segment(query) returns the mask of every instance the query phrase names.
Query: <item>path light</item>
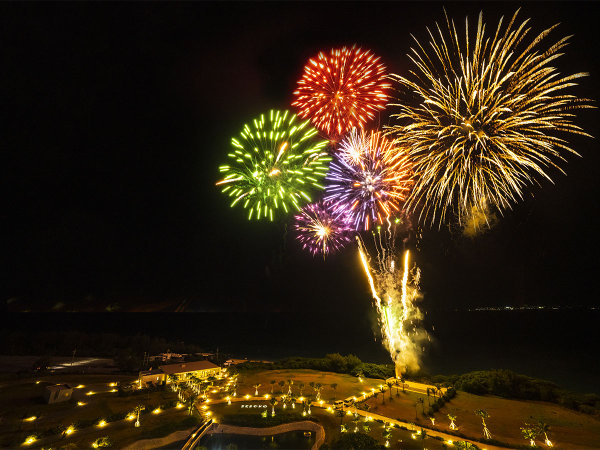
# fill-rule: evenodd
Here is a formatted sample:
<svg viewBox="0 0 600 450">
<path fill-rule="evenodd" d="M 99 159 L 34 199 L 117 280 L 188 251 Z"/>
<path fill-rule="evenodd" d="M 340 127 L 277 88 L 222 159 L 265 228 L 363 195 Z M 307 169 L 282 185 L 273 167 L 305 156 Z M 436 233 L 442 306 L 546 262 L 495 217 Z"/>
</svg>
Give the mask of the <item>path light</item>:
<svg viewBox="0 0 600 450">
<path fill-rule="evenodd" d="M 75 432 L 75 427 L 72 425 L 70 426 L 65 430 L 65 434 L 68 435 L 69 435 Z"/>
<path fill-rule="evenodd" d="M 74 388 L 78 389 L 82 389 L 85 388 L 85 385 L 81 384 L 80 384 Z"/>
<path fill-rule="evenodd" d="M 126 418 L 126 420 L 130 420 L 130 421 L 135 419 L 136 417 L 136 415 L 134 413 L 130 413 Z"/>
<path fill-rule="evenodd" d="M 38 380 L 34 383 L 36 384 L 40 384 L 40 380 Z"/>
<path fill-rule="evenodd" d="M 180 402 L 179 401 L 176 405 L 176 408 L 179 409 L 183 408 L 185 406 Z"/>
<path fill-rule="evenodd" d="M 101 428 L 107 425 L 107 422 L 103 419 L 104 420 L 100 420 L 97 425 Z"/>
<path fill-rule="evenodd" d="M 77 404 L 79 406 L 85 406 L 87 403 L 86 402 L 78 401 Z"/>
<path fill-rule="evenodd" d="M 451 440 L 447 440 L 446 443 L 448 445 L 453 445 L 453 441 Z"/>
<path fill-rule="evenodd" d="M 108 384 L 109 387 L 113 387 L 117 386 L 117 383 L 116 382 L 112 382 Z"/>
<path fill-rule="evenodd" d="M 246 394 L 248 395 L 245 395 L 245 398 L 248 399 L 250 398 L 250 395 Z"/>
<path fill-rule="evenodd" d="M 33 416 L 23 419 L 25 421 L 31 422 L 36 420 L 37 418 L 37 416 Z"/>
<path fill-rule="evenodd" d="M 26 438 L 22 445 L 29 445 L 37 441 L 37 437 L 35 435 L 31 435 Z"/>
<path fill-rule="evenodd" d="M 227 397 L 227 401 L 228 405 L 231 405 L 231 398 L 229 397 Z"/>
<path fill-rule="evenodd" d="M 90 391 L 87 392 L 86 395 L 90 396 L 95 394 L 95 392 L 90 390 Z"/>
<path fill-rule="evenodd" d="M 152 411 L 153 414 L 158 414 L 162 412 L 161 408 L 159 407 Z"/>
</svg>

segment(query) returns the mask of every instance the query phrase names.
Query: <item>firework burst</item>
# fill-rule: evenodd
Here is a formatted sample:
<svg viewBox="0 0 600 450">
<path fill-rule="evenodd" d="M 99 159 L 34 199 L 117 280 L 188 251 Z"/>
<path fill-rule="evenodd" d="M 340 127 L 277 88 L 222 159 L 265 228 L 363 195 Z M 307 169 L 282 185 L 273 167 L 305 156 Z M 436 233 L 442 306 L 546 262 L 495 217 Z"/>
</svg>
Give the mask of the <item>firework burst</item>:
<svg viewBox="0 0 600 450">
<path fill-rule="evenodd" d="M 244 207 L 249 209 L 248 219 L 259 219 L 268 217 L 273 221 L 274 211 L 281 209 L 286 213 L 291 209 L 299 211 L 302 203 L 311 201 L 307 188 L 324 189 L 320 182 L 326 174 L 331 157 L 325 151 L 328 142 L 317 138 L 317 130 L 309 125 L 309 121 L 298 121 L 297 116 L 288 112 L 271 110 L 269 114 L 264 114 L 245 125 L 239 136 L 232 138 L 231 143 L 234 149 L 228 155 L 230 164 L 220 166 L 219 170 L 225 177 L 216 184 L 223 186 L 222 192 L 233 198 L 231 206 L 241 203 Z"/>
<path fill-rule="evenodd" d="M 362 127 L 365 122 L 373 118 L 377 111 L 384 109 L 389 97 L 387 93 L 390 85 L 386 80 L 385 67 L 372 52 L 354 46 L 350 48 L 332 49 L 328 55 L 321 52 L 305 66 L 303 76 L 298 82 L 298 88 L 294 93 L 295 99 L 292 105 L 298 108 L 300 117 L 309 118 L 317 128 L 327 133 L 332 139 L 336 139 L 354 127 Z"/>
<path fill-rule="evenodd" d="M 345 211 L 352 228 L 368 230 L 374 222 L 381 224 L 400 209 L 399 203 L 407 196 L 412 183 L 408 161 L 405 153 L 378 132 L 369 132 L 353 130 L 341 145 L 342 151 L 336 156 L 336 160 L 330 164 L 330 170 L 327 176 L 326 194 L 324 198 L 334 204 L 337 212 Z"/>
<path fill-rule="evenodd" d="M 540 44 L 556 25 L 542 32 L 527 43 L 527 20 L 520 24 L 516 22 L 518 10 L 504 29 L 501 19 L 494 34 L 488 36 L 480 13 L 474 37 L 470 35 L 467 19 L 464 39 L 460 38 L 453 21 L 446 16 L 446 31 L 436 24 L 436 32 L 429 31 L 430 47 L 428 51 L 417 40 L 410 57 L 416 68 L 412 73 L 413 81 L 398 75 L 392 75 L 409 98 L 401 100 L 397 117 L 401 123 L 389 129 L 397 143 L 409 149 L 410 159 L 419 177 L 406 203 L 407 210 L 420 210 L 420 219 L 441 225 L 449 210 L 463 217 L 470 211 L 483 212 L 490 206 L 502 212 L 523 197 L 523 190 L 539 177 L 550 179 L 547 170 L 564 160 L 564 153 L 576 153 L 558 133 L 586 134 L 572 122 L 572 109 L 589 107 L 590 100 L 564 94 L 564 90 L 576 84 L 574 80 L 588 74 L 580 73 L 561 77 L 550 63 L 561 55 L 560 50 L 567 45 L 568 36 L 546 49 L 540 49 Z"/>
<path fill-rule="evenodd" d="M 332 253 L 342 248 L 351 241 L 352 231 L 347 224 L 343 213 L 335 213 L 328 202 L 319 201 L 319 202 L 306 205 L 299 214 L 295 216 L 296 221 L 295 228 L 297 231 L 297 237 L 303 248 L 308 250 L 314 255 L 321 253 L 325 257 L 327 254 Z"/>
</svg>

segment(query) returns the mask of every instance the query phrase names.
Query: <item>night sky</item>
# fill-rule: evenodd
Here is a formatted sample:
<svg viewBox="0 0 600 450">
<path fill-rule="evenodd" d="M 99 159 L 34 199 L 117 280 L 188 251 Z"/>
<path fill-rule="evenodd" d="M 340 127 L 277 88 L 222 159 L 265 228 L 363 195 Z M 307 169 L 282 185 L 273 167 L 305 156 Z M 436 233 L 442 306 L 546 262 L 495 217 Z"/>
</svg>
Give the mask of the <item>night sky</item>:
<svg viewBox="0 0 600 450">
<path fill-rule="evenodd" d="M 373 50 L 393 73 L 407 74 L 412 65 L 407 57 L 412 35 L 425 42 L 426 28 L 443 19 L 443 7 L 461 27 L 467 14 L 473 25 L 481 8 L 490 31 L 502 15 L 511 16 L 519 3 L 108 3 L 0 3 L 2 123 L 1 165 L 2 173 L 2 261 L 0 290 L 2 309 L 101 310 L 117 302 L 122 310 L 171 308 L 187 297 L 189 310 L 335 310 L 341 308 L 361 310 L 370 297 L 354 246 L 324 261 L 301 251 L 293 239 L 291 216 L 276 223 L 248 222 L 243 208 L 229 208 L 229 201 L 215 185 L 232 139 L 245 122 L 272 108 L 290 109 L 292 93 L 308 58 L 336 46 L 356 44 Z M 527 198 L 503 216 L 492 230 L 475 239 L 464 238 L 456 229 L 424 230 L 416 258 L 421 268 L 425 307 L 432 309 L 524 304 L 591 305 L 598 304 L 599 140 L 570 135 L 569 140 L 583 158 L 568 154 L 565 175 L 550 171 L 555 184 L 545 181 L 529 189 Z M 600 100 L 597 3 L 523 3 L 520 18 L 531 18 L 532 35 L 560 21 L 545 46 L 566 35 L 574 35 L 564 57 L 555 62 L 562 73 L 591 72 L 569 93 Z M 576 123 L 599 138 L 597 110 L 580 110 Z M 379 118 L 380 125 L 389 124 L 388 109 Z"/>
</svg>

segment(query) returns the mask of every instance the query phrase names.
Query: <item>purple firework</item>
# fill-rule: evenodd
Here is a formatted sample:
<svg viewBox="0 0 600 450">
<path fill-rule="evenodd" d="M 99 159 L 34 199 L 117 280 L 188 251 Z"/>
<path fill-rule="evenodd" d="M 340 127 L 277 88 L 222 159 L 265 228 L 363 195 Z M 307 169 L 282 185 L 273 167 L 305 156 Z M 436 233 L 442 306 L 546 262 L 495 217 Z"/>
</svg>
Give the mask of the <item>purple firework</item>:
<svg viewBox="0 0 600 450">
<path fill-rule="evenodd" d="M 373 223 L 381 224 L 400 211 L 399 203 L 404 200 L 412 183 L 409 165 L 405 152 L 403 152 L 382 136 L 380 132 L 363 132 L 359 135 L 352 133 L 341 143 L 339 152 L 331 163 L 327 176 L 324 200 L 332 203 L 336 213 L 345 213 L 351 227 L 356 230 L 368 230 Z"/>
<path fill-rule="evenodd" d="M 350 241 L 353 233 L 345 220 L 345 214 L 343 211 L 335 212 L 329 202 L 320 201 L 305 206 L 300 213 L 295 216 L 296 221 L 295 228 L 297 231 L 297 239 L 302 243 L 302 247 L 310 251 L 314 255 L 321 253 L 325 256 L 342 248 Z"/>
</svg>

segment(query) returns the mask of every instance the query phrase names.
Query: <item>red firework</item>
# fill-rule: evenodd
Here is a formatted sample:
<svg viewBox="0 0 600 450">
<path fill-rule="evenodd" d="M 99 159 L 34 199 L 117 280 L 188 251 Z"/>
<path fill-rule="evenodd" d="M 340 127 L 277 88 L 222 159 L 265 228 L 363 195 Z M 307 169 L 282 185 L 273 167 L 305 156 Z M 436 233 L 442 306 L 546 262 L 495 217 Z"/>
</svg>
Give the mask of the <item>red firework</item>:
<svg viewBox="0 0 600 450">
<path fill-rule="evenodd" d="M 292 104 L 299 109 L 298 115 L 303 118 L 309 118 L 317 128 L 325 132 L 333 139 L 337 139 L 347 131 L 355 127 L 362 128 L 366 122 L 374 117 L 376 111 L 384 109 L 389 97 L 387 91 L 391 86 L 386 81 L 385 67 L 373 53 L 354 46 L 350 48 L 332 49 L 327 57 L 322 51 L 305 66 L 303 76 L 298 82 L 298 88 L 294 93 L 295 99 Z"/>
</svg>

